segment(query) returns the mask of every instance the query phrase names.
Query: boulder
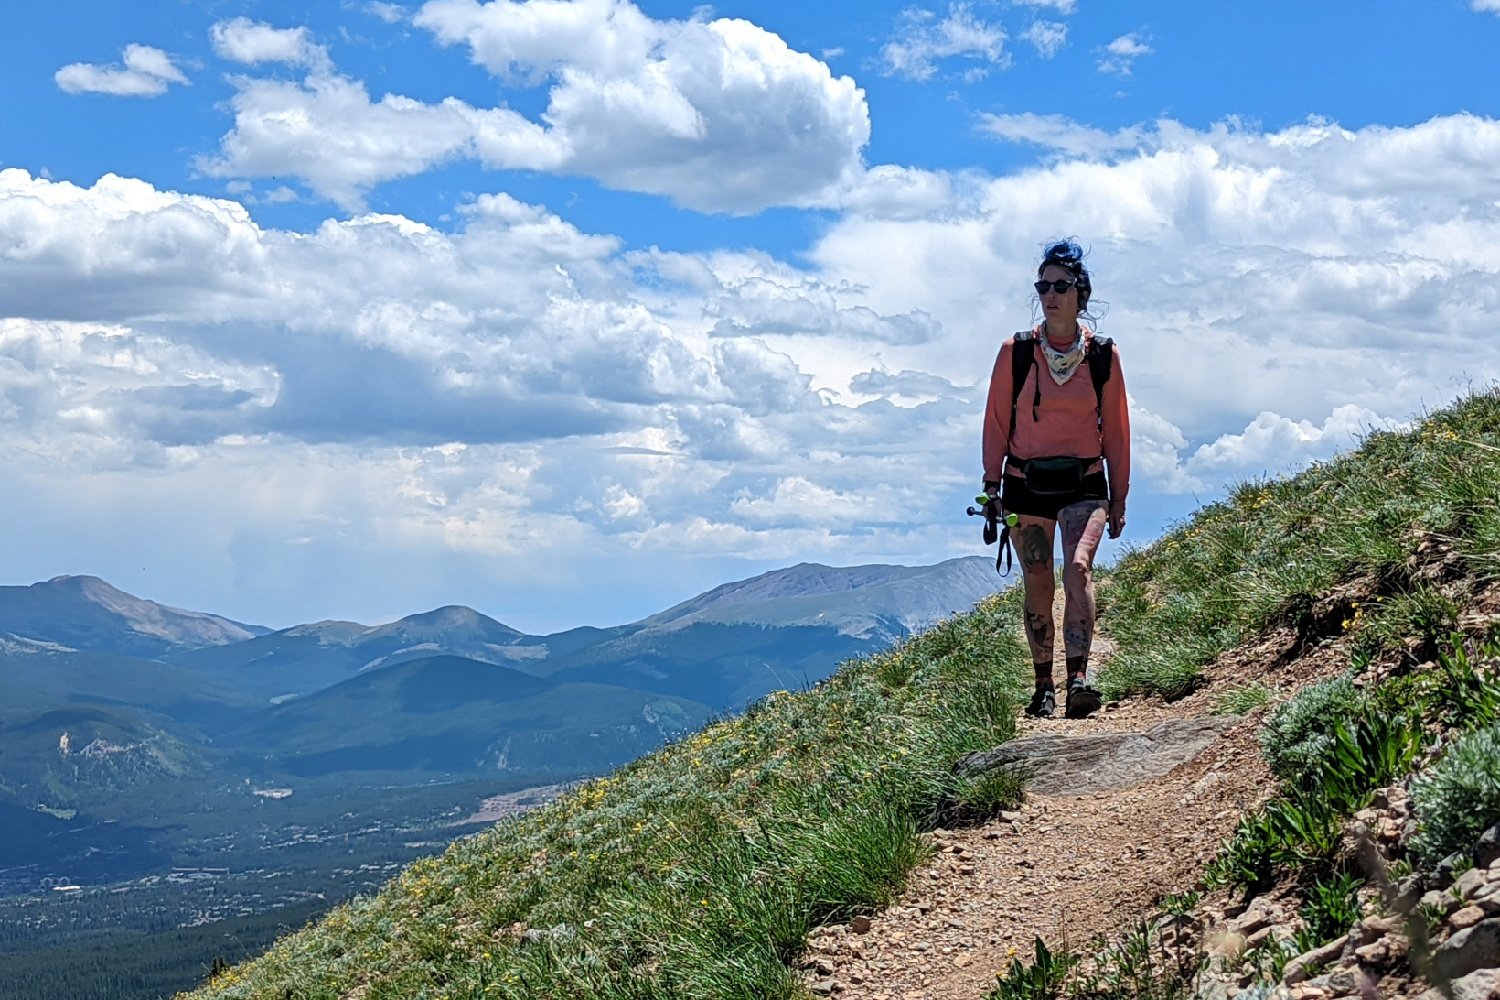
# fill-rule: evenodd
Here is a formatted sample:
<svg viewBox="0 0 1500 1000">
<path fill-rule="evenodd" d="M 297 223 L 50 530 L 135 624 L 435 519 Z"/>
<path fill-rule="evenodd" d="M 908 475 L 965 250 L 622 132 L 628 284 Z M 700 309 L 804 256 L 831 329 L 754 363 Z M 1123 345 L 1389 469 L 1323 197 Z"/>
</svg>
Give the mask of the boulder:
<svg viewBox="0 0 1500 1000">
<path fill-rule="evenodd" d="M 1473 856 L 1476 866 L 1481 869 L 1489 868 L 1500 860 L 1500 823 L 1488 828 L 1475 845 L 1473 852 Z"/>
<path fill-rule="evenodd" d="M 1043 735 L 1014 740 L 996 748 L 968 755 L 956 764 L 954 770 L 959 777 L 969 777 L 999 769 L 1012 769 L 1031 775 L 1030 787 L 1038 793 L 1050 795 L 1078 795 L 1127 788 L 1161 776 L 1200 753 L 1240 719 L 1233 716 L 1214 716 L 1164 722 L 1143 732 L 1078 735 Z"/>
<path fill-rule="evenodd" d="M 1491 968 L 1478 970 L 1450 982 L 1444 987 L 1435 987 L 1422 994 L 1417 1000 L 1495 1000 L 1500 997 L 1500 969 Z"/>
<path fill-rule="evenodd" d="M 1348 935 L 1344 935 L 1328 943 L 1297 956 L 1287 963 L 1283 971 L 1283 981 L 1290 986 L 1303 982 L 1307 978 L 1309 970 L 1324 968 L 1339 958 L 1348 940 Z"/>
<path fill-rule="evenodd" d="M 1462 978 L 1476 971 L 1500 966 L 1500 918 L 1489 918 L 1454 934 L 1437 948 L 1433 955 L 1430 976 L 1433 982 L 1441 983 Z"/>
</svg>

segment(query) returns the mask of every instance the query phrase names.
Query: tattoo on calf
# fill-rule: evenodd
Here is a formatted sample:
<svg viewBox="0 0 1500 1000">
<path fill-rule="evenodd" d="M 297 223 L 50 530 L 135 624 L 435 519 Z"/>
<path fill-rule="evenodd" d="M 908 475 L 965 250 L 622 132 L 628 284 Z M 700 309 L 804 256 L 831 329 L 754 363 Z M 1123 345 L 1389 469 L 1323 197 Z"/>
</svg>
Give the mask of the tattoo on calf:
<svg viewBox="0 0 1500 1000">
<path fill-rule="evenodd" d="M 1064 638 L 1067 651 L 1076 656 L 1079 652 L 1086 656 L 1091 647 L 1092 633 L 1092 628 L 1087 626 L 1070 625 L 1064 628 Z"/>
<path fill-rule="evenodd" d="M 1028 632 L 1034 649 L 1050 652 L 1054 636 L 1054 625 L 1050 614 L 1046 614 L 1028 611 L 1025 616 Z"/>
</svg>

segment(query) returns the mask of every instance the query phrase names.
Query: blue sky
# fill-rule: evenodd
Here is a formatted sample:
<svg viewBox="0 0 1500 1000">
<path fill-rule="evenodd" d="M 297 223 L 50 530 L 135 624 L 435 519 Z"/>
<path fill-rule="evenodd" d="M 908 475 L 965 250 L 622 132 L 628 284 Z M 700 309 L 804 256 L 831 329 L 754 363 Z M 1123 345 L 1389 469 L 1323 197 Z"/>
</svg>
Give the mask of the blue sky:
<svg viewBox="0 0 1500 1000">
<path fill-rule="evenodd" d="M 371 623 L 463 602 L 529 632 L 630 621 L 722 582 L 798 561 L 927 563 L 984 549 L 961 510 L 978 484 L 979 413 L 999 340 L 1032 322 L 1031 274 L 1042 243 L 1071 234 L 1089 247 L 1102 329 L 1119 343 L 1136 427 L 1128 541 L 1142 543 L 1237 480 L 1293 470 L 1349 447 L 1370 427 L 1397 425 L 1500 373 L 1500 97 L 1500 0 L 1224 5 L 1045 0 L 957 3 L 631 3 L 615 0 L 315 4 L 210 0 L 132 5 L 67 0 L 7 10 L 0 87 L 7 98 L 0 141 L 0 507 L 13 527 L 5 584 L 90 572 L 144 597 L 273 626 L 337 617 Z"/>
</svg>

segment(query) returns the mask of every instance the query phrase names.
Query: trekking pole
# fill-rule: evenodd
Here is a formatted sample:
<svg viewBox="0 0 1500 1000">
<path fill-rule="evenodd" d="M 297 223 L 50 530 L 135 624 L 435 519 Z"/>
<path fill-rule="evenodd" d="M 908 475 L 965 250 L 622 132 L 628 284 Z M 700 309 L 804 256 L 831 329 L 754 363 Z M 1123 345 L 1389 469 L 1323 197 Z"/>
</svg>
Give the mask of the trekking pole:
<svg viewBox="0 0 1500 1000">
<path fill-rule="evenodd" d="M 984 516 L 983 537 L 986 545 L 993 544 L 998 540 L 1000 548 L 997 552 L 996 572 L 1007 577 L 1012 567 L 1009 539 L 1011 529 L 1017 524 L 1018 516 L 1014 513 L 1006 513 L 1003 530 L 999 530 L 998 506 L 996 499 L 983 492 L 975 496 L 975 501 L 981 507 L 968 506 L 965 511 L 968 516 Z M 1002 559 L 1005 564 L 1005 570 L 1001 570 Z"/>
<path fill-rule="evenodd" d="M 977 509 L 973 506 L 966 507 L 966 515 L 971 516 L 985 515 L 988 520 L 994 517 L 994 509 L 988 509 L 992 503 L 992 499 L 986 494 L 978 494 L 974 499 L 981 507 Z M 1004 520 L 1007 527 L 1014 527 L 1018 521 L 1018 515 L 1008 512 Z"/>
</svg>

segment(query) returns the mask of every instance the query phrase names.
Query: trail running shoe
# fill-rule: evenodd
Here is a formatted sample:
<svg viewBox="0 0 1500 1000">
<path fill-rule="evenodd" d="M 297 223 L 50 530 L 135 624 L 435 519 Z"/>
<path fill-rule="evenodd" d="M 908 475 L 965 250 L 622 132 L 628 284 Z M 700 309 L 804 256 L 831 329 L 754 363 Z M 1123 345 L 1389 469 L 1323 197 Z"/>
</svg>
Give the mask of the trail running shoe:
<svg viewBox="0 0 1500 1000">
<path fill-rule="evenodd" d="M 1049 686 L 1049 687 L 1035 689 L 1032 697 L 1025 711 L 1026 715 L 1038 718 L 1051 718 L 1055 711 L 1055 689 Z"/>
<path fill-rule="evenodd" d="M 1065 717 L 1071 719 L 1082 719 L 1098 711 L 1102 705 L 1102 698 L 1096 690 L 1088 686 L 1084 678 L 1077 678 L 1069 682 L 1065 713 Z"/>
</svg>

